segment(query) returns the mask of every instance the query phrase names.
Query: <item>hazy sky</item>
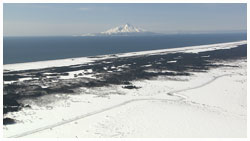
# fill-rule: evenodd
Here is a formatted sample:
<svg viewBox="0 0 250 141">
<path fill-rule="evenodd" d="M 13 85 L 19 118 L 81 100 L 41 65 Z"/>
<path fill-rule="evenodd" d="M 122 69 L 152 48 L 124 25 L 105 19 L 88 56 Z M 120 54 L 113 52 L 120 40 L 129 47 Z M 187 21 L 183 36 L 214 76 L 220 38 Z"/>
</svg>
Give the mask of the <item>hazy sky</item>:
<svg viewBox="0 0 250 141">
<path fill-rule="evenodd" d="M 4 4 L 3 13 L 4 36 L 30 36 L 37 35 L 35 36 L 58 35 L 78 35 L 88 33 L 94 33 L 104 31 L 110 28 L 124 24 L 129 23 L 135 26 L 154 32 L 166 33 L 181 32 L 213 32 L 243 30 L 247 30 L 247 8 L 246 4 Z"/>
</svg>

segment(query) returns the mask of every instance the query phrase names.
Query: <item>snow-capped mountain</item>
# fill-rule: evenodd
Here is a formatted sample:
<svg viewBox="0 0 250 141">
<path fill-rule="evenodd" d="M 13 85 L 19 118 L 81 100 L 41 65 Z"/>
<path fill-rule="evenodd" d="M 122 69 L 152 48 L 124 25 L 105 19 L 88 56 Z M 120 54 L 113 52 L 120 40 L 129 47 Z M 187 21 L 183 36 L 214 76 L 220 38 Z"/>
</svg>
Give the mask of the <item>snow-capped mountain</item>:
<svg viewBox="0 0 250 141">
<path fill-rule="evenodd" d="M 143 29 L 137 28 L 132 25 L 128 24 L 124 24 L 126 25 L 122 25 L 108 30 L 104 32 L 101 32 L 101 34 L 105 34 L 109 35 L 113 34 L 126 33 L 134 33 L 145 32 L 145 30 Z"/>
<path fill-rule="evenodd" d="M 134 27 L 133 25 L 126 23 L 128 24 L 123 25 L 113 28 L 110 29 L 106 31 L 98 33 L 89 34 L 81 35 L 84 36 L 139 36 L 154 35 L 158 33 L 149 32 L 141 28 Z"/>
</svg>

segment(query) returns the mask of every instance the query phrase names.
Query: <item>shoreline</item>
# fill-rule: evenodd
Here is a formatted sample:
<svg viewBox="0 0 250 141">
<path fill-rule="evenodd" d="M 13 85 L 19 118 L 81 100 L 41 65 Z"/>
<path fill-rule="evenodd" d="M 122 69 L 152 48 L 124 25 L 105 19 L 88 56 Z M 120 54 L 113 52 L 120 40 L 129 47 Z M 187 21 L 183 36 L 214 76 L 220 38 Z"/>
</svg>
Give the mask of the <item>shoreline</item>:
<svg viewBox="0 0 250 141">
<path fill-rule="evenodd" d="M 76 65 L 86 63 L 90 63 L 94 61 L 111 58 L 123 57 L 127 57 L 143 55 L 159 53 L 164 52 L 184 52 L 188 51 L 192 52 L 192 50 L 197 50 L 201 49 L 202 50 L 197 52 L 206 51 L 217 49 L 219 48 L 223 49 L 227 45 L 226 49 L 237 47 L 237 45 L 247 44 L 247 40 L 243 40 L 241 41 L 233 42 L 229 42 L 213 44 L 203 45 L 174 48 L 164 49 L 154 50 L 144 51 L 134 52 L 124 53 L 112 54 L 102 55 L 83 57 L 71 58 L 63 59 L 51 60 L 22 63 L 6 64 L 3 65 L 4 71 L 5 72 L 6 70 L 11 71 L 16 71 L 28 69 L 40 69 L 50 67 L 58 67 L 72 65 Z"/>
</svg>

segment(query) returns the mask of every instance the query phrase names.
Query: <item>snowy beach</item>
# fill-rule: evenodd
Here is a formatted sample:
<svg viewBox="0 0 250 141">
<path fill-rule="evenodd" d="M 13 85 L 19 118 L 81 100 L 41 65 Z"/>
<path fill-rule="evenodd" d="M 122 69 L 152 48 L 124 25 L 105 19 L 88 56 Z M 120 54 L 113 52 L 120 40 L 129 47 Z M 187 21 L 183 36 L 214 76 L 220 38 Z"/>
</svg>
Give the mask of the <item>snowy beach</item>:
<svg viewBox="0 0 250 141">
<path fill-rule="evenodd" d="M 51 137 L 62 138 L 81 138 L 90 137 L 99 138 L 106 137 L 110 138 L 117 137 L 139 137 L 143 138 L 152 137 L 208 137 L 215 138 L 226 137 L 242 138 L 247 136 L 247 70 L 246 41 L 235 42 L 158 50 L 77 58 L 48 61 L 4 65 L 4 118 L 13 121 L 5 124 L 3 128 L 4 137 L 11 138 L 21 137 L 28 138 L 47 138 Z"/>
</svg>

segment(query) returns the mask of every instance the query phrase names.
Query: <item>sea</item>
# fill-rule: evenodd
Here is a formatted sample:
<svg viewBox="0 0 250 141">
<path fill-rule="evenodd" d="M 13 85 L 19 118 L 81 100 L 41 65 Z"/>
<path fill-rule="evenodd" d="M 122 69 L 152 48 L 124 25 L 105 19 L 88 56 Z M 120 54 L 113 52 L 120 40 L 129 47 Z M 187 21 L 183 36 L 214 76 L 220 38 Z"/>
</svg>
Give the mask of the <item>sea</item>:
<svg viewBox="0 0 250 141">
<path fill-rule="evenodd" d="M 82 36 L 62 36 L 54 37 L 56 36 L 44 37 L 3 37 L 3 64 L 8 64 L 30 62 L 50 60 L 60 59 L 81 57 L 101 55 L 132 52 L 152 50 L 172 48 L 200 45 L 229 42 L 244 40 L 247 40 L 247 33 L 225 33 L 223 34 L 178 34 L 155 36 L 88 36 L 90 37 Z"/>
</svg>

